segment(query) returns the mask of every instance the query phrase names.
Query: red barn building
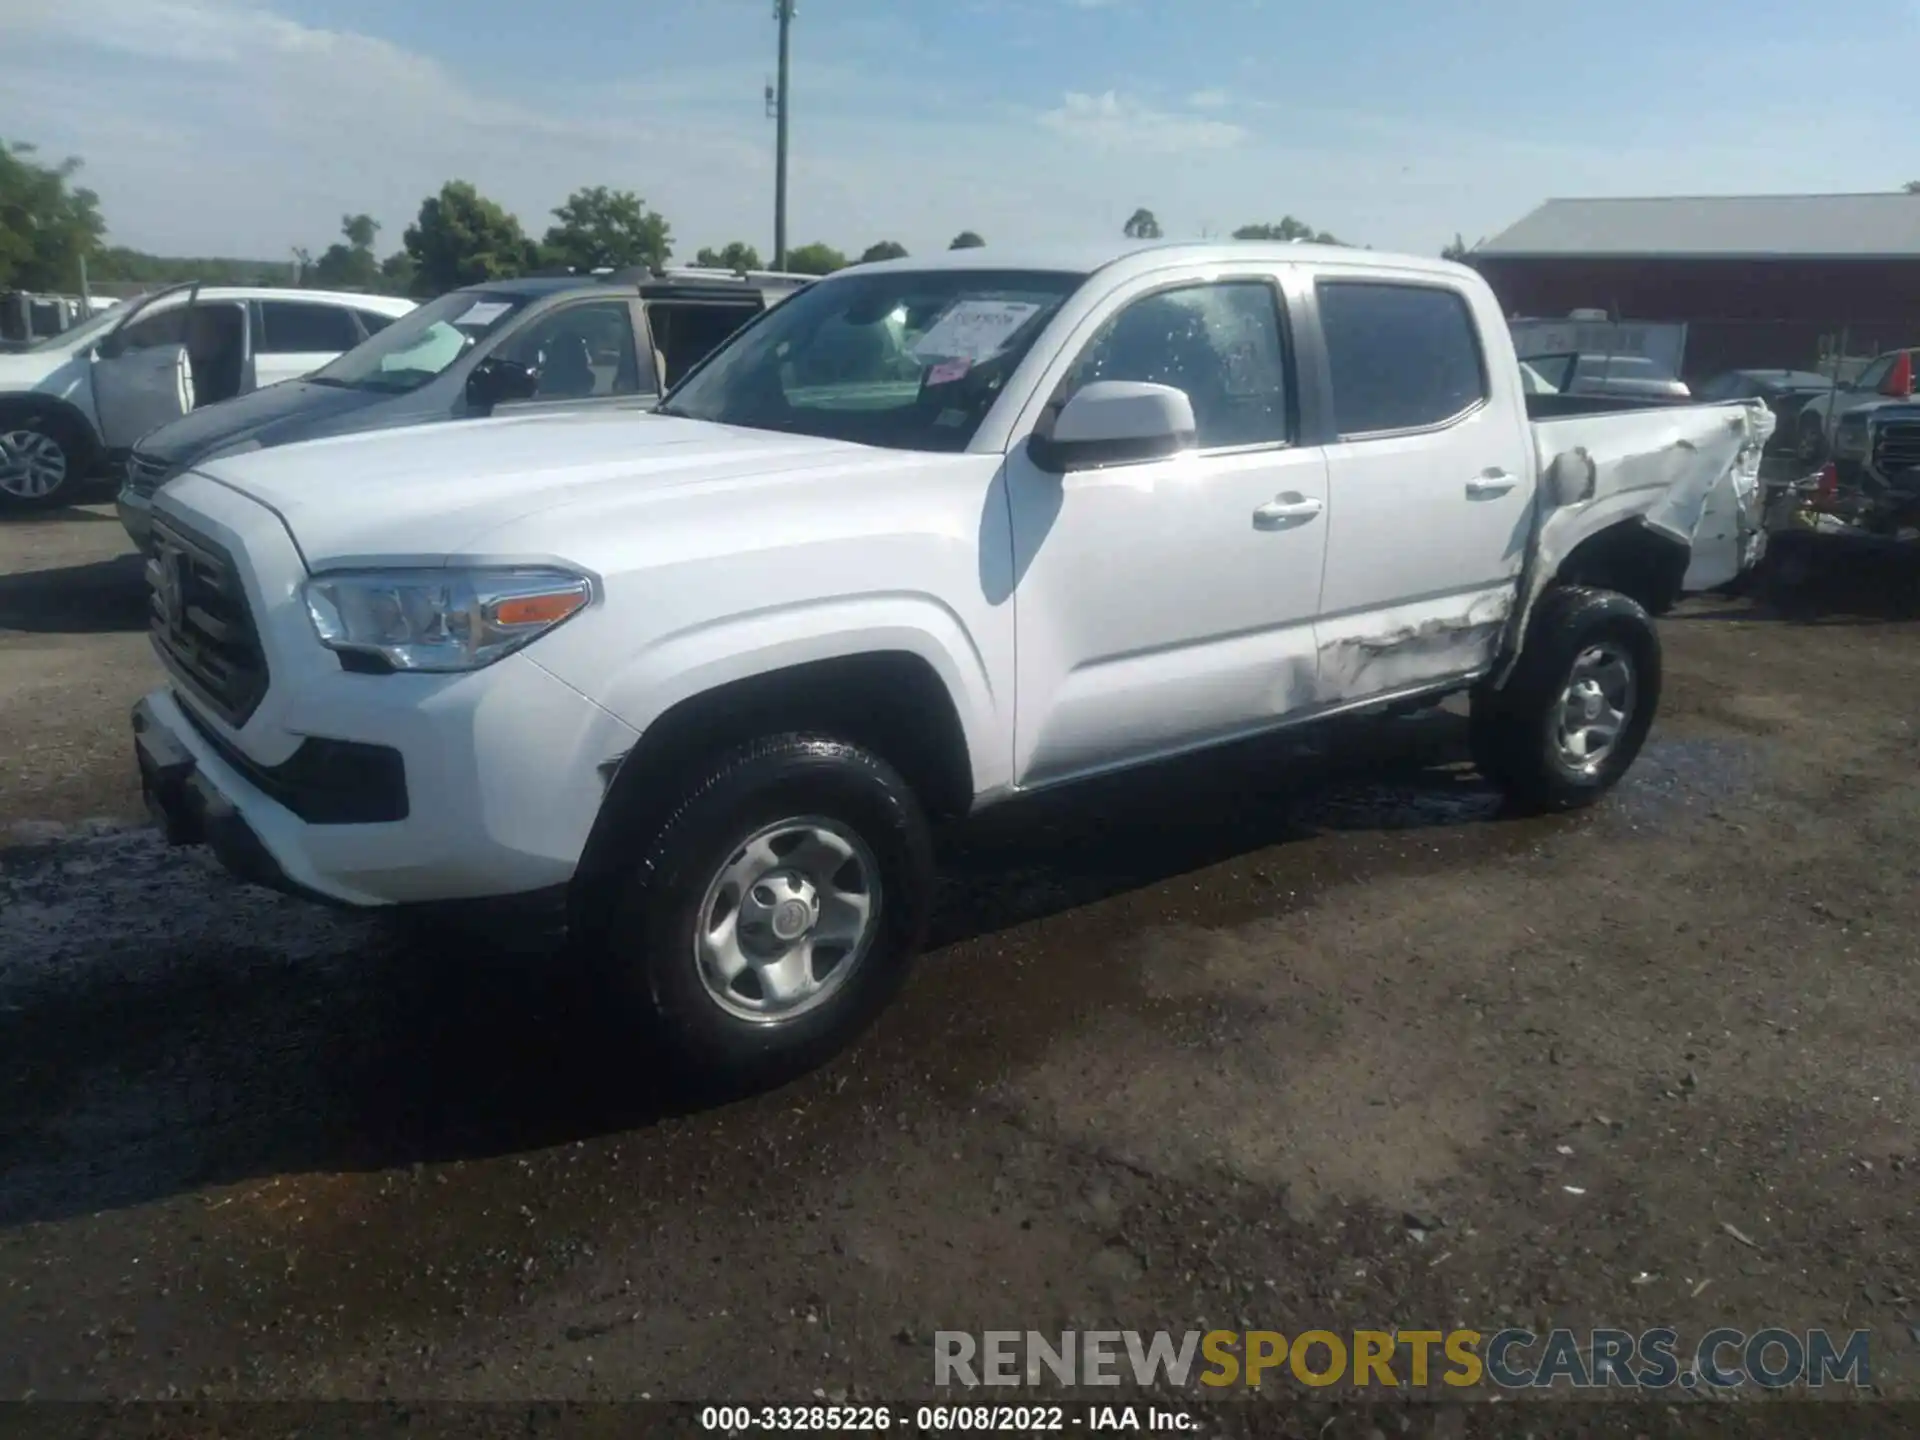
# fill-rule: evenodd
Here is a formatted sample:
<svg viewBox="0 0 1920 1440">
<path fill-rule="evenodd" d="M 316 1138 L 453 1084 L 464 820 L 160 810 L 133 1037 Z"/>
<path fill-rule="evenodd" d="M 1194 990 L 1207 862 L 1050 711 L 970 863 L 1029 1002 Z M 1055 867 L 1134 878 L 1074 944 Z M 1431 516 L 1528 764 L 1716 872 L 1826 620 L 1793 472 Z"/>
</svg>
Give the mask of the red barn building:
<svg viewBox="0 0 1920 1440">
<path fill-rule="evenodd" d="M 1484 274 L 1510 317 L 1563 319 L 1576 310 L 1601 310 L 1623 321 L 1683 322 L 1688 326 L 1683 378 L 1695 380 L 1729 368 L 1777 367 L 1807 369 L 1844 342 L 1845 354 L 1858 357 L 1920 342 L 1920 194 L 1872 194 L 1550 200 L 1506 231 L 1476 247 L 1467 260 Z"/>
</svg>

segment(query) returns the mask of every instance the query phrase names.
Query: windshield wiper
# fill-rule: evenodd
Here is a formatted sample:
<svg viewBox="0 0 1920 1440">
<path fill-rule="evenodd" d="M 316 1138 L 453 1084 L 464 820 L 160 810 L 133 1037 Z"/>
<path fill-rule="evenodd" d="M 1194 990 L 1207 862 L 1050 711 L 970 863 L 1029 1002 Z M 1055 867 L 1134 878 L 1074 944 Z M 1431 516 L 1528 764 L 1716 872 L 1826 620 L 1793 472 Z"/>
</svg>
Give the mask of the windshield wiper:
<svg viewBox="0 0 1920 1440">
<path fill-rule="evenodd" d="M 338 378 L 321 375 L 311 375 L 304 377 L 308 383 L 325 386 L 332 388 L 345 388 L 349 389 L 360 388 L 356 383 Z"/>
</svg>

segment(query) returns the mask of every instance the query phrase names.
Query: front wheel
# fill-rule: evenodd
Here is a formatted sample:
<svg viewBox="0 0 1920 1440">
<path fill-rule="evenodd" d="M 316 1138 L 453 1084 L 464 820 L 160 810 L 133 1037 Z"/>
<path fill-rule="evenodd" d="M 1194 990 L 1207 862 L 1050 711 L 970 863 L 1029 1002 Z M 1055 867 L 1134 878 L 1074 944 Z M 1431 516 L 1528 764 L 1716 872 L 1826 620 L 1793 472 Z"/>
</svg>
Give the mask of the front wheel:
<svg viewBox="0 0 1920 1440">
<path fill-rule="evenodd" d="M 80 487 L 82 451 L 68 426 L 51 417 L 37 416 L 29 418 L 0 421 L 0 505 L 19 508 L 42 508 L 66 503 Z"/>
<path fill-rule="evenodd" d="M 1505 689 L 1483 688 L 1473 696 L 1469 738 L 1476 765 L 1522 808 L 1539 811 L 1569 810 L 1589 805 L 1613 788 L 1629 769 L 1644 744 L 1656 712 L 1662 682 L 1661 653 L 1654 624 L 1640 605 L 1622 594 L 1580 587 L 1561 587 L 1544 595 L 1528 630 L 1518 663 Z"/>
<path fill-rule="evenodd" d="M 852 745 L 821 736 L 785 735 L 756 742 L 714 759 L 658 833 L 623 893 L 601 938 L 602 958 L 628 995 L 645 1007 L 678 1068 L 707 1078 L 752 1083 L 804 1070 L 850 1044 L 891 998 L 906 975 L 924 933 L 934 874 L 932 842 L 920 805 L 902 777 L 883 759 Z"/>
</svg>

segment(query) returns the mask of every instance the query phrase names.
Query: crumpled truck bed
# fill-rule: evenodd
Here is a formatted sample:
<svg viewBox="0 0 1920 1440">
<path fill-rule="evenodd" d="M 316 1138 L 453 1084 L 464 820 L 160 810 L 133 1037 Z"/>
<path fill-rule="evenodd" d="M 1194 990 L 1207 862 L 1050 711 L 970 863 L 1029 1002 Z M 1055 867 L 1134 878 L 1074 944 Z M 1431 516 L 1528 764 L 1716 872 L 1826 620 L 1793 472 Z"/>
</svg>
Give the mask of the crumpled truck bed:
<svg viewBox="0 0 1920 1440">
<path fill-rule="evenodd" d="M 1534 605 L 1563 562 L 1583 540 L 1633 517 L 1691 548 L 1693 557 L 1682 588 L 1693 593 L 1728 583 L 1758 560 L 1764 543 L 1760 512 L 1762 447 L 1775 428 L 1776 418 L 1762 402 L 1753 401 L 1610 412 L 1532 421 L 1539 479 L 1533 539 L 1521 583 L 1520 603 L 1510 617 L 1506 651 L 1509 669 Z"/>
</svg>

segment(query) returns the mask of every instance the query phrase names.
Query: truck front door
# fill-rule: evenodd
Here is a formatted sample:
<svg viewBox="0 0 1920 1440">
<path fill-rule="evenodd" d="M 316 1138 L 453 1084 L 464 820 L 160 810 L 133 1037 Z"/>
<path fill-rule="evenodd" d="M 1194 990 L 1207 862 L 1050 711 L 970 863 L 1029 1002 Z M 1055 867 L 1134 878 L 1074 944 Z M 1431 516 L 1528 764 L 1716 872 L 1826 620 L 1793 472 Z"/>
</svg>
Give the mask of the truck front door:
<svg viewBox="0 0 1920 1440">
<path fill-rule="evenodd" d="M 189 315 L 193 297 L 190 293 L 163 298 L 110 333 L 97 350 L 91 368 L 91 378 L 102 443 L 109 450 L 126 449 L 151 429 L 186 414 L 194 405 L 194 382 L 187 348 Z"/>
<path fill-rule="evenodd" d="M 1331 705 L 1401 692 L 1479 672 L 1492 662 L 1515 594 L 1532 529 L 1534 460 L 1518 370 L 1509 347 L 1481 343 L 1500 317 L 1477 314 L 1467 292 L 1441 277 L 1347 278 L 1329 266 L 1312 286 L 1334 435 L 1326 450 L 1332 513 L 1318 627 L 1321 698 Z"/>
<path fill-rule="evenodd" d="M 1022 442 L 1010 450 L 1007 473 L 1014 539 L 1018 696 L 1014 764 L 1017 785 L 1041 785 L 1262 729 L 1312 701 L 1315 685 L 1314 620 L 1327 535 L 1325 457 L 1318 448 L 1300 445 L 1287 313 L 1277 272 L 1206 280 L 1135 282 L 1084 324 L 1042 390 L 1056 404 L 1094 380 L 1155 382 L 1185 390 L 1195 412 L 1198 448 L 1179 455 L 1054 475 L 1036 467 Z"/>
</svg>

